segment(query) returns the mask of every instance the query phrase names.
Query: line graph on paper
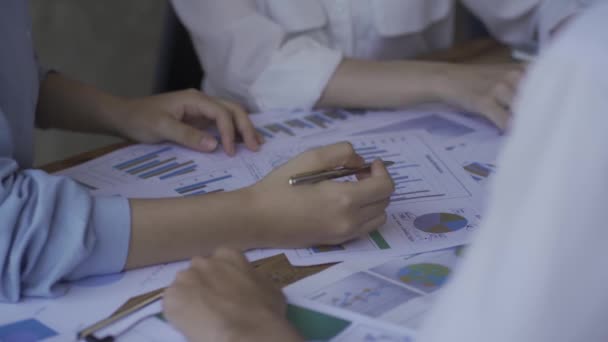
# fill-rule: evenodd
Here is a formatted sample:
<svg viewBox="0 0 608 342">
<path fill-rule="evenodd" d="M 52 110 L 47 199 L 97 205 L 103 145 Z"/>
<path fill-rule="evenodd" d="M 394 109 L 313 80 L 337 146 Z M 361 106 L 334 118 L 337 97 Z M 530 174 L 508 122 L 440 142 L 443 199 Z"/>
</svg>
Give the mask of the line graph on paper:
<svg viewBox="0 0 608 342">
<path fill-rule="evenodd" d="M 419 296 L 419 294 L 367 273 L 362 272 L 356 273 L 306 297 L 310 299 L 332 306 L 345 309 L 374 317 L 380 316 L 401 304 Z"/>
</svg>

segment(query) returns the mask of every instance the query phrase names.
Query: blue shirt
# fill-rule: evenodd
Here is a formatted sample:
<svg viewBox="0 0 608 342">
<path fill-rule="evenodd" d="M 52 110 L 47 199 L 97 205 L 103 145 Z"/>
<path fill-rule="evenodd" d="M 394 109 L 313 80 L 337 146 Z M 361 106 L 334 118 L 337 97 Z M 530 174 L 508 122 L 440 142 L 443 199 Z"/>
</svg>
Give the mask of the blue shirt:
<svg viewBox="0 0 608 342">
<path fill-rule="evenodd" d="M 0 55 L 0 301 L 17 301 L 23 296 L 55 296 L 63 293 L 62 281 L 98 274 L 117 272 L 123 269 L 127 257 L 130 234 L 130 212 L 127 200 L 122 198 L 97 198 L 90 195 L 88 191 L 69 179 L 50 175 L 40 171 L 28 169 L 32 164 L 35 115 L 41 76 L 37 63 L 31 37 L 31 26 L 28 10 L 28 2 L 20 0 L 3 0 L 0 12 L 0 41 L 2 45 Z"/>
</svg>

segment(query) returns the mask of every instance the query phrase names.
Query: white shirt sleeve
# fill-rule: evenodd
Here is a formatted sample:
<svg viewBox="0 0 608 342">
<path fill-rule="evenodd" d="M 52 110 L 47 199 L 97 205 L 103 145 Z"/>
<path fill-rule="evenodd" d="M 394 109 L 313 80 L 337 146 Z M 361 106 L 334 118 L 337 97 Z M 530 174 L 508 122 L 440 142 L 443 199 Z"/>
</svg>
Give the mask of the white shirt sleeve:
<svg viewBox="0 0 608 342">
<path fill-rule="evenodd" d="M 539 13 L 539 37 L 541 44 L 545 44 L 550 41 L 551 35 L 556 28 L 565 21 L 599 0 L 547 0 L 542 2 Z"/>
<path fill-rule="evenodd" d="M 512 135 L 499 162 L 501 166 L 492 189 L 493 194 L 487 215 L 459 270 L 440 295 L 421 332 L 419 342 L 454 341 L 533 342 L 608 341 L 608 325 L 604 322 L 608 316 L 608 269 L 606 265 L 608 258 L 607 200 L 608 186 L 608 96 L 608 45 L 604 36 L 597 33 L 607 31 L 608 5 L 590 11 L 557 38 L 532 68 L 524 85 L 515 110 L 517 114 Z"/>
<path fill-rule="evenodd" d="M 535 44 L 535 38 L 537 23 L 537 18 L 536 14 L 540 0 L 521 0 L 515 1 L 493 0 L 462 0 L 463 4 L 484 23 L 492 35 L 497 39 L 506 44 L 519 47 L 527 47 Z"/>
<path fill-rule="evenodd" d="M 319 99 L 327 83 L 342 59 L 341 52 L 328 48 L 326 43 L 327 39 L 320 29 L 301 27 L 302 32 L 289 32 L 281 25 L 259 12 L 254 0 L 171 0 L 177 13 L 188 29 L 206 74 L 205 89 L 212 95 L 227 97 L 246 104 L 251 110 L 290 109 L 311 109 Z"/>
<path fill-rule="evenodd" d="M 515 1 L 493 0 L 463 0 L 464 4 L 483 21 L 493 36 L 507 44 L 519 47 L 528 47 L 543 44 L 548 41 L 551 32 L 565 19 L 577 13 L 595 0 L 523 0 Z"/>
</svg>

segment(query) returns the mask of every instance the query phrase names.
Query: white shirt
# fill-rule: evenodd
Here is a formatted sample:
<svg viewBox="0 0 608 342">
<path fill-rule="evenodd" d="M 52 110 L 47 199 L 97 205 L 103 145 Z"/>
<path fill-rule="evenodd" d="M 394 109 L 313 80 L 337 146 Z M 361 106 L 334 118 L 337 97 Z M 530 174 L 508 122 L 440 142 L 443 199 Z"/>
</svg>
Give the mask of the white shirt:
<svg viewBox="0 0 608 342">
<path fill-rule="evenodd" d="M 608 341 L 608 219 L 608 133 L 608 28 L 608 2 L 587 13 L 550 46 L 524 82 L 515 110 L 516 114 L 512 134 L 499 163 L 501 167 L 494 180 L 492 197 L 487 215 L 458 272 L 446 287 L 425 323 L 419 342 L 461 341 L 474 342 L 564 342 L 568 341 L 601 342 Z"/>
<path fill-rule="evenodd" d="M 344 57 L 379 60 L 403 59 L 449 47 L 453 42 L 455 0 L 172 0 L 177 13 L 189 30 L 206 76 L 203 89 L 209 94 L 228 98 L 247 105 L 252 110 L 291 109 L 310 109 L 315 105 L 336 68 Z M 475 14 L 481 18 L 496 37 L 511 45 L 528 45 L 534 43 L 537 33 L 547 31 L 580 7 L 584 0 L 462 0 L 464 4 Z M 547 27 L 538 29 L 538 14 Z"/>
</svg>

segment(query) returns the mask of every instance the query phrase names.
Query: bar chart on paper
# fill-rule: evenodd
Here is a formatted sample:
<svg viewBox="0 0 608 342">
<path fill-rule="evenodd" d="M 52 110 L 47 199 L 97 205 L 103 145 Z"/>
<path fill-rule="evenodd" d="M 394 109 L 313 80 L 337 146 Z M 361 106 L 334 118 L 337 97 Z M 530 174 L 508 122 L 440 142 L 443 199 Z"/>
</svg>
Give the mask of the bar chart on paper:
<svg viewBox="0 0 608 342">
<path fill-rule="evenodd" d="M 413 137 L 399 136 L 360 139 L 353 140 L 353 144 L 356 152 L 368 162 L 378 159 L 393 161 L 394 165 L 390 166 L 388 170 L 395 184 L 395 192 L 391 198 L 391 203 L 409 202 L 470 196 L 465 187 L 458 186 L 457 178 L 449 175 L 449 169 L 443 165 L 443 161 L 423 142 Z"/>
<path fill-rule="evenodd" d="M 215 170 L 199 171 L 188 173 L 181 177 L 159 179 L 150 183 L 136 183 L 123 186 L 116 190 L 116 193 L 124 197 L 131 198 L 153 198 L 184 197 L 217 193 L 235 190 L 252 184 L 256 179 L 246 168 L 237 166 L 229 167 L 219 167 Z"/>
<path fill-rule="evenodd" d="M 310 112 L 307 111 L 295 112 L 287 114 L 273 115 L 256 120 L 256 115 L 252 116 L 257 131 L 267 140 L 271 141 L 278 138 L 295 137 L 303 137 L 315 134 L 328 132 L 326 131 L 342 126 L 347 123 L 353 123 L 360 122 L 368 113 L 364 111 L 347 111 L 346 110 L 326 110 Z"/>
<path fill-rule="evenodd" d="M 246 178 L 240 175 L 239 170 L 231 169 L 207 173 L 203 173 L 178 181 L 180 182 L 171 183 L 171 187 L 174 195 L 189 196 L 215 193 L 233 190 L 247 185 L 246 183 Z"/>
<path fill-rule="evenodd" d="M 142 155 L 137 155 L 133 158 L 121 161 L 113 165 L 114 170 L 125 172 L 125 174 L 143 179 L 157 178 L 161 180 L 169 179 L 175 177 L 190 173 L 195 171 L 197 167 L 194 160 L 186 160 L 181 158 L 173 153 L 174 147 L 166 146 Z"/>
<path fill-rule="evenodd" d="M 359 137 L 350 140 L 356 152 L 368 162 L 377 159 L 394 161 L 393 165 L 387 168 L 395 185 L 395 190 L 390 199 L 387 223 L 378 230 L 360 238 L 338 246 L 320 246 L 290 251 L 286 254 L 293 265 L 308 265 L 342 261 L 347 259 L 349 255 L 367 252 L 396 256 L 431 251 L 467 243 L 471 232 L 477 227 L 479 215 L 476 209 L 479 203 L 480 187 L 442 147 L 433 143 L 426 132 L 365 137 Z"/>
<path fill-rule="evenodd" d="M 71 177 L 84 186 L 92 190 L 96 190 L 111 187 L 116 187 L 151 180 L 157 180 L 166 181 L 193 173 L 198 169 L 199 162 L 193 159 L 196 153 L 176 146 L 165 144 L 167 145 L 137 145 L 125 148 L 72 169 L 68 169 L 59 173 Z"/>
</svg>

